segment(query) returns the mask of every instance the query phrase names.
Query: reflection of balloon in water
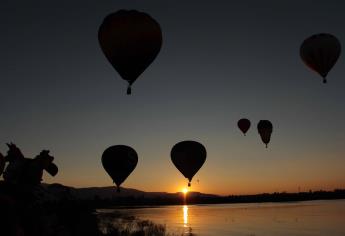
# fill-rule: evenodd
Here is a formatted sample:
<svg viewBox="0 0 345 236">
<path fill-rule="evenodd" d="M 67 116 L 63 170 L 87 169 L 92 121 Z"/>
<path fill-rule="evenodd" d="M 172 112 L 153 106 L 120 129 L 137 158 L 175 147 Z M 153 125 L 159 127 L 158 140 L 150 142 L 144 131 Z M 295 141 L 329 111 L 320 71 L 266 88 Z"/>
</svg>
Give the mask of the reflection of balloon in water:
<svg viewBox="0 0 345 236">
<path fill-rule="evenodd" d="M 260 121 L 257 126 L 257 128 L 262 140 L 266 145 L 266 147 L 267 149 L 267 145 L 270 141 L 271 134 L 273 130 L 273 126 L 271 122 L 267 120 L 260 120 Z"/>
<path fill-rule="evenodd" d="M 190 182 L 191 182 L 193 177 L 202 166 L 205 162 L 207 153 L 205 147 L 201 144 L 195 141 L 183 141 L 174 145 L 171 151 L 171 159 L 176 168 L 189 180 L 188 186 L 190 186 Z"/>
<path fill-rule="evenodd" d="M 246 134 L 246 133 L 249 129 L 251 124 L 249 120 L 245 118 L 241 119 L 240 119 L 237 124 L 239 128 L 243 133 L 245 136 Z"/>
<path fill-rule="evenodd" d="M 136 152 L 133 148 L 123 145 L 115 145 L 117 146 L 112 146 L 108 148 L 103 152 L 102 157 L 102 163 L 104 168 L 113 180 L 117 187 L 117 191 L 120 192 L 120 186 L 124 181 L 136 167 L 138 161 L 138 157 Z"/>
<path fill-rule="evenodd" d="M 103 52 L 108 60 L 121 77 L 129 83 L 127 94 L 131 94 L 131 86 L 135 81 L 155 59 L 161 49 L 162 41 L 162 33 L 159 24 L 147 14 L 133 10 L 121 10 L 107 16 L 104 20 L 99 29 L 98 36 L 99 42 Z"/>
<path fill-rule="evenodd" d="M 335 36 L 328 34 L 316 34 L 304 40 L 300 48 L 300 55 L 305 64 L 311 69 L 316 72 L 323 77 L 323 82 L 325 83 L 327 82 L 326 77 L 329 72 L 335 64 L 340 56 L 341 50 L 341 45 L 339 41 Z"/>
</svg>

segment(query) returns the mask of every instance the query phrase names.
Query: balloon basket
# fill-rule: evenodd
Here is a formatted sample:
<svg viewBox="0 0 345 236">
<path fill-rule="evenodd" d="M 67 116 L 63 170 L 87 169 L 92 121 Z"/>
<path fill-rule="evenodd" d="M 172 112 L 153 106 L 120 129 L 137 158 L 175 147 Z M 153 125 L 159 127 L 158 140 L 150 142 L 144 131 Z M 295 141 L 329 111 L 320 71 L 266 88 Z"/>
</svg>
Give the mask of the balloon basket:
<svg viewBox="0 0 345 236">
<path fill-rule="evenodd" d="M 127 89 L 127 95 L 131 95 L 131 86 L 129 85 Z"/>
</svg>

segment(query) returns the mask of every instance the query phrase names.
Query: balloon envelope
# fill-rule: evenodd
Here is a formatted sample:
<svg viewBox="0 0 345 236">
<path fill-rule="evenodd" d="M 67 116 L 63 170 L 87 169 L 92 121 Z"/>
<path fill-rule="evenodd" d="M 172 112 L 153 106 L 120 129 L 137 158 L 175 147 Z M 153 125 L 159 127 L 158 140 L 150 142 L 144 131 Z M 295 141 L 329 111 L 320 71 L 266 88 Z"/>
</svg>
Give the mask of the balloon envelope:
<svg viewBox="0 0 345 236">
<path fill-rule="evenodd" d="M 245 118 L 243 118 L 239 120 L 237 124 L 239 128 L 239 129 L 243 132 L 244 136 L 249 129 L 251 124 L 249 120 Z"/>
<path fill-rule="evenodd" d="M 257 126 L 257 128 L 262 140 L 266 145 L 267 148 L 267 146 L 270 141 L 271 135 L 273 130 L 273 126 L 271 122 L 267 120 L 260 120 L 260 121 Z"/>
<path fill-rule="evenodd" d="M 195 141 L 183 141 L 174 145 L 171 151 L 171 159 L 176 168 L 189 180 L 189 187 L 193 177 L 202 166 L 205 162 L 207 153 L 205 147 L 201 144 Z"/>
<path fill-rule="evenodd" d="M 330 34 L 326 34 L 317 34 L 305 39 L 300 48 L 300 54 L 301 58 L 308 67 L 319 74 L 319 75 L 323 77 L 323 82 L 326 83 L 326 77 L 329 72 L 335 64 L 340 56 L 341 50 L 341 45 L 338 39 L 334 36 Z"/>
<path fill-rule="evenodd" d="M 108 148 L 103 152 L 102 157 L 102 164 L 104 168 L 113 180 L 119 189 L 120 186 L 135 168 L 137 164 L 138 160 L 138 156 L 135 150 L 129 146 L 121 145 L 116 145 Z"/>
<path fill-rule="evenodd" d="M 160 51 L 162 43 L 162 34 L 160 26 L 155 20 L 145 13 L 132 10 L 121 10 L 107 16 L 104 20 L 99 29 L 98 36 L 99 42 L 102 50 L 108 60 L 121 77 L 129 83 L 129 89 L 126 94 L 130 94 L 130 87 L 135 81 L 154 60 Z"/>
</svg>

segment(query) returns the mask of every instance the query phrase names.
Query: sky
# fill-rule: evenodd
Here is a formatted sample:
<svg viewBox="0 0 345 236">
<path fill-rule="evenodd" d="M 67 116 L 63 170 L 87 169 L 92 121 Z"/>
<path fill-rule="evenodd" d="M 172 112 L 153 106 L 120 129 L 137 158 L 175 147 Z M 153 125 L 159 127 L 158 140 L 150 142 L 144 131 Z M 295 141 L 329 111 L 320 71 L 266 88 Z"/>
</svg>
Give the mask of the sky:
<svg viewBox="0 0 345 236">
<path fill-rule="evenodd" d="M 122 186 L 147 191 L 178 192 L 187 185 L 187 181 L 171 162 L 170 149 L 179 141 L 196 140 L 207 148 L 207 161 L 193 179 L 191 190 L 226 195 L 283 191 L 292 192 L 324 189 L 345 188 L 345 105 L 345 59 L 343 54 L 328 76 L 328 84 L 323 84 L 319 76 L 306 68 L 299 56 L 299 48 L 304 39 L 316 33 L 332 33 L 345 45 L 345 3 L 341 1 L 264 1 L 148 1 L 116 0 L 89 1 L 73 0 L 45 1 L 3 0 L 0 9 L 0 152 L 7 153 L 6 142 L 15 142 L 27 157 L 34 157 L 43 149 L 49 149 L 59 168 L 59 174 L 54 178 L 44 174 L 44 181 L 78 187 L 109 186 L 113 183 L 101 165 L 101 155 L 108 146 L 120 144 L 129 145 L 137 151 L 139 158 L 137 167 Z M 121 9 L 134 9 L 148 13 L 160 24 L 163 34 L 162 48 L 156 59 L 132 86 L 132 96 L 126 95 L 126 83 L 110 65 L 101 51 L 97 37 L 98 28 L 106 15 Z M 257 122 L 268 118 L 273 124 L 273 132 L 269 148 L 265 148 L 256 129 Z M 244 117 L 251 120 L 252 126 L 245 137 L 237 128 L 237 121 Z"/>
</svg>

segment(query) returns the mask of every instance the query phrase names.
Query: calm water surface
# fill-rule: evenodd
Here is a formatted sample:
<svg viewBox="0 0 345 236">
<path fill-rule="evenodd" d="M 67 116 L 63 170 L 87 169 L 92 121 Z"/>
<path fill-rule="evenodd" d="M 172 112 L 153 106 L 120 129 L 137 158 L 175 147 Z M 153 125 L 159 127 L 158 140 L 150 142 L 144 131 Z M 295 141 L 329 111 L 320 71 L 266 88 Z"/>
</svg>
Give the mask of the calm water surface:
<svg viewBox="0 0 345 236">
<path fill-rule="evenodd" d="M 241 236 L 328 236 L 345 236 L 345 200 L 335 200 L 333 201 L 317 201 L 286 203 L 261 203 L 239 204 L 203 205 L 177 206 L 156 207 L 152 208 L 124 209 L 118 209 L 112 210 L 135 216 L 141 219 L 150 220 L 157 223 L 166 225 L 167 231 L 171 233 L 187 235 L 218 235 Z"/>
</svg>

